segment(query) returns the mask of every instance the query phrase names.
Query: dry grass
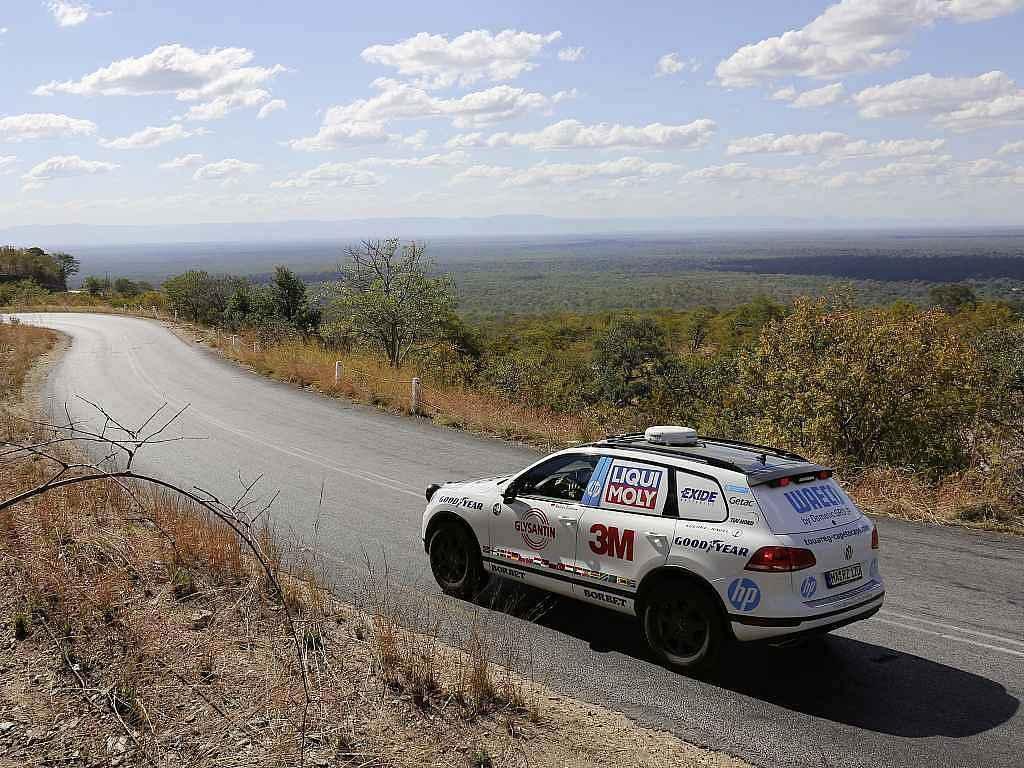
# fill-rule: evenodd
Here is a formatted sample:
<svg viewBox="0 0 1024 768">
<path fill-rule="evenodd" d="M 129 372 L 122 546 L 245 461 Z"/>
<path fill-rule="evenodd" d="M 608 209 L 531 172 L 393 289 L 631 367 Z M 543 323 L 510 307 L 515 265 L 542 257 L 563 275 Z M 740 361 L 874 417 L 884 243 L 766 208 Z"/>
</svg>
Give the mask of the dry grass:
<svg viewBox="0 0 1024 768">
<path fill-rule="evenodd" d="M 269 526 L 260 533 L 260 543 L 292 609 L 302 641 L 297 655 L 282 601 L 263 572 L 223 523 L 171 494 L 104 481 L 55 489 L 0 515 L 0 764 L 256 766 L 300 764 L 323 766 L 498 766 L 739 765 L 739 761 L 694 747 L 665 734 L 641 729 L 622 716 L 558 696 L 510 671 L 512 659 L 529 652 L 508 633 L 488 632 L 475 607 L 443 599 L 403 598 L 384 570 L 370 566 L 359 606 L 338 601 L 316 556 L 277 537 Z M 46 462 L 0 456 L 0 500 L 43 481 Z M 24 440 L 23 420 L 0 420 L 3 440 Z M 306 669 L 311 685 L 307 717 L 301 670 Z"/>
<path fill-rule="evenodd" d="M 0 403 L 19 394 L 29 371 L 36 359 L 53 347 L 57 340 L 57 334 L 49 330 L 28 326 L 18 323 L 0 323 Z"/>
</svg>

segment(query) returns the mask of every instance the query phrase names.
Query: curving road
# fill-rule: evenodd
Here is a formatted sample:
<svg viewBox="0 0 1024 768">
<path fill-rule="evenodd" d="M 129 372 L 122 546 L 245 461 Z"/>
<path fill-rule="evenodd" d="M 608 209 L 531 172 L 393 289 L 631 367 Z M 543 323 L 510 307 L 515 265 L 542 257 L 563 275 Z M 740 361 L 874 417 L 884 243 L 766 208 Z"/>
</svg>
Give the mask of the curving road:
<svg viewBox="0 0 1024 768">
<path fill-rule="evenodd" d="M 666 671 L 646 659 L 631 621 L 568 601 L 541 612 L 542 595 L 521 592 L 515 614 L 545 613 L 535 624 L 498 611 L 483 611 L 487 621 L 530 639 L 537 676 L 559 691 L 624 712 L 643 723 L 766 766 L 1021 766 L 1024 741 L 1024 539 L 930 527 L 883 519 L 878 521 L 888 584 L 887 606 L 873 619 L 838 631 L 824 642 L 788 649 L 761 648 L 731 655 L 722 672 L 711 681 L 699 681 Z M 430 481 L 490 475 L 517 468 L 536 456 L 532 451 L 431 426 L 427 421 L 392 416 L 361 406 L 328 399 L 253 375 L 208 351 L 180 340 L 156 322 L 98 314 L 23 315 L 21 320 L 55 328 L 71 337 L 72 347 L 50 373 L 46 391 L 55 408 L 68 402 L 78 415 L 86 414 L 72 399 L 77 394 L 101 403 L 120 419 L 139 422 L 163 402 L 190 406 L 177 433 L 208 438 L 155 448 L 140 468 L 229 496 L 238 491 L 238 478 L 264 474 L 263 491 L 280 490 L 274 518 L 307 538 L 319 518 L 318 544 L 343 592 L 359 598 L 363 552 L 384 553 L 404 591 L 435 590 L 418 537 L 424 487 Z"/>
</svg>

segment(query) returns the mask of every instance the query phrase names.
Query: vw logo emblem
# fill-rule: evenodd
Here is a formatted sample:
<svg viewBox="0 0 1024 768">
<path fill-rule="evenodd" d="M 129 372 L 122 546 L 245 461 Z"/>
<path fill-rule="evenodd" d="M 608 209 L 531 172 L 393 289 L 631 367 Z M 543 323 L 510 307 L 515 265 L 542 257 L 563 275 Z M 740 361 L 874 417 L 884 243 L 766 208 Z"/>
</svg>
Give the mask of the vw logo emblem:
<svg viewBox="0 0 1024 768">
<path fill-rule="evenodd" d="M 849 561 L 853 556 L 853 549 L 852 545 L 848 545 L 845 550 L 845 559 Z"/>
</svg>

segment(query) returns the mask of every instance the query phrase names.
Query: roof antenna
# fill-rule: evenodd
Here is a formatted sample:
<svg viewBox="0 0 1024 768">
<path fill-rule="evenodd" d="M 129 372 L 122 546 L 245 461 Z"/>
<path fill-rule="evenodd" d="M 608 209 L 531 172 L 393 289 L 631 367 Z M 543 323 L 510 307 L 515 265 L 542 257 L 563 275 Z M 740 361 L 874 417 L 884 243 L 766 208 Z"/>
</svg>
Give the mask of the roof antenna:
<svg viewBox="0 0 1024 768">
<path fill-rule="evenodd" d="M 763 454 L 762 454 L 760 458 L 760 462 L 764 465 L 766 465 L 767 454 L 765 453 Z"/>
</svg>

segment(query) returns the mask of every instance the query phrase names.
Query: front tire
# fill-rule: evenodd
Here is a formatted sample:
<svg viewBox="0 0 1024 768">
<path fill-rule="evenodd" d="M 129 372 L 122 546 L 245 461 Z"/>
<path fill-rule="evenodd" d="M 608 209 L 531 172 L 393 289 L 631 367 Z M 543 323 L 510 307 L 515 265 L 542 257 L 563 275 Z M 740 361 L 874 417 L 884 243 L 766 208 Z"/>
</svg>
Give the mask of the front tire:
<svg viewBox="0 0 1024 768">
<path fill-rule="evenodd" d="M 701 674 L 712 670 L 716 667 L 727 638 L 720 612 L 709 596 L 682 581 L 668 581 L 658 586 L 642 606 L 641 625 L 646 642 L 661 663 L 671 668 L 691 674 Z"/>
<path fill-rule="evenodd" d="M 432 535 L 428 545 L 431 568 L 436 581 L 445 593 L 464 599 L 472 599 L 486 577 L 477 543 L 474 536 L 462 525 L 455 523 L 443 523 Z"/>
</svg>

